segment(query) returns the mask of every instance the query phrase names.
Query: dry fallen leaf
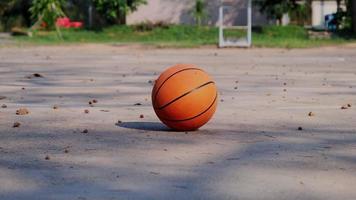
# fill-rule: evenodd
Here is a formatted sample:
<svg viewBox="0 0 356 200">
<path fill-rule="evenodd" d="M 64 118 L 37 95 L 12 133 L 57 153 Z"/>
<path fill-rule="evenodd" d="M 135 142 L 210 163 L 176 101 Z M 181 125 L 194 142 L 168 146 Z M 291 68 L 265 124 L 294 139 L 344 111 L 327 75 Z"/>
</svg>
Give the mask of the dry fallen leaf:
<svg viewBox="0 0 356 200">
<path fill-rule="evenodd" d="M 30 113 L 26 108 L 21 108 L 16 111 L 16 115 L 26 115 Z"/>
<path fill-rule="evenodd" d="M 340 107 L 342 108 L 340 109 L 346 109 L 350 108 L 346 105 L 344 105 Z"/>
<path fill-rule="evenodd" d="M 13 129 L 14 128 L 20 127 L 21 124 L 19 122 L 15 122 L 13 125 Z"/>
<path fill-rule="evenodd" d="M 310 116 L 314 116 L 316 115 L 312 112 L 310 112 L 309 111 L 308 116 L 312 117 Z"/>
</svg>

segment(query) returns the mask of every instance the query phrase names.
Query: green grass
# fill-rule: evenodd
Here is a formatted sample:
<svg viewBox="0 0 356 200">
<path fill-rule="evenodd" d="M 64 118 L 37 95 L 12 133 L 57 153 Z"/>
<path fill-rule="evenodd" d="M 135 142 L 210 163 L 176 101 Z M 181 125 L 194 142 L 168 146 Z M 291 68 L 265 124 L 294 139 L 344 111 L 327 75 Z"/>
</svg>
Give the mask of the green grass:
<svg viewBox="0 0 356 200">
<path fill-rule="evenodd" d="M 54 31 L 47 32 L 43 31 L 38 32 L 32 37 L 19 36 L 14 38 L 21 44 L 38 44 L 42 45 L 80 43 L 135 43 L 152 45 L 162 47 L 197 47 L 205 45 L 216 45 L 218 41 L 218 29 L 214 27 L 200 27 L 180 25 L 172 25 L 165 27 L 159 27 L 146 31 L 139 30 L 134 26 L 115 26 L 104 29 L 100 31 L 78 30 L 62 30 L 63 40 L 59 39 Z M 283 27 L 275 26 L 267 26 L 253 32 L 253 46 L 260 47 L 298 48 L 302 48 L 315 47 L 327 45 L 343 44 L 354 40 L 350 40 L 339 37 L 334 37 L 330 39 L 309 39 L 307 32 L 304 28 L 297 26 L 287 26 Z M 226 34 L 227 38 L 240 37 L 245 34 L 239 30 L 229 30 Z"/>
</svg>

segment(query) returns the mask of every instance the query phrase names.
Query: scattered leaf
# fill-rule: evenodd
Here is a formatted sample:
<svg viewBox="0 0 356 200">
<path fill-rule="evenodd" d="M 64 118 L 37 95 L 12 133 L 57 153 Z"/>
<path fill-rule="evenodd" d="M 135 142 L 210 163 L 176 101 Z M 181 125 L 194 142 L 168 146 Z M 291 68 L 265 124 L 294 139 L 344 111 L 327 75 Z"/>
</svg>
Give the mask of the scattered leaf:
<svg viewBox="0 0 356 200">
<path fill-rule="evenodd" d="M 88 111 L 90 110 L 86 109 L 85 108 L 84 113 L 88 114 L 90 112 Z"/>
<path fill-rule="evenodd" d="M 7 108 L 7 106 L 8 105 L 4 104 L 0 107 L 3 108 Z"/>
<path fill-rule="evenodd" d="M 134 106 L 139 106 L 143 104 L 140 103 L 135 103 Z"/>
<path fill-rule="evenodd" d="M 312 112 L 310 112 L 309 111 L 308 116 L 310 116 L 311 117 L 316 115 Z"/>
<path fill-rule="evenodd" d="M 342 108 L 340 109 L 346 109 L 350 108 L 346 105 L 344 105 L 340 107 Z"/>
<path fill-rule="evenodd" d="M 85 129 L 81 132 L 84 133 L 88 133 L 89 132 L 88 129 Z"/>
<path fill-rule="evenodd" d="M 50 159 L 49 155 L 46 155 L 45 158 L 45 160 L 50 160 Z"/>
<path fill-rule="evenodd" d="M 20 127 L 21 124 L 19 122 L 15 122 L 13 125 L 13 129 L 14 128 Z"/>
<path fill-rule="evenodd" d="M 16 115 L 26 115 L 30 113 L 26 108 L 21 108 L 16 111 Z"/>
<path fill-rule="evenodd" d="M 141 113 L 140 118 L 144 118 L 144 115 L 142 114 Z"/>
</svg>

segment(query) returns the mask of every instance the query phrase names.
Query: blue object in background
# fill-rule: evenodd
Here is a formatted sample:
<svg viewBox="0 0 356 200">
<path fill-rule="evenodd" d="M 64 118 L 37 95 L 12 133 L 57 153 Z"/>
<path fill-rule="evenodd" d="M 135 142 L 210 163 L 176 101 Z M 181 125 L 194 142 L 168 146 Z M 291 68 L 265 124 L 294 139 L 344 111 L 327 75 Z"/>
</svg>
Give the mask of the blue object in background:
<svg viewBox="0 0 356 200">
<path fill-rule="evenodd" d="M 337 29 L 337 22 L 336 13 L 331 14 L 325 15 L 324 19 L 325 23 L 325 28 L 330 31 L 333 31 Z"/>
</svg>

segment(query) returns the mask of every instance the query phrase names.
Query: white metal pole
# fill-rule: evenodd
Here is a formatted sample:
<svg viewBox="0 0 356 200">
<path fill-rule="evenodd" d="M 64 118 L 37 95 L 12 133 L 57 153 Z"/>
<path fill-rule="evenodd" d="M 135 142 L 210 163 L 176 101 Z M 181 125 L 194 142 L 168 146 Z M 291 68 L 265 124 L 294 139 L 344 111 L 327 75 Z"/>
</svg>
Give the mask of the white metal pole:
<svg viewBox="0 0 356 200">
<path fill-rule="evenodd" d="M 248 19 L 248 39 L 247 37 L 248 46 L 251 46 L 252 44 L 252 0 L 248 0 L 248 17 L 247 15 Z"/>
<path fill-rule="evenodd" d="M 219 47 L 224 47 L 224 43 L 223 28 L 223 6 L 222 1 L 219 8 Z"/>
</svg>

